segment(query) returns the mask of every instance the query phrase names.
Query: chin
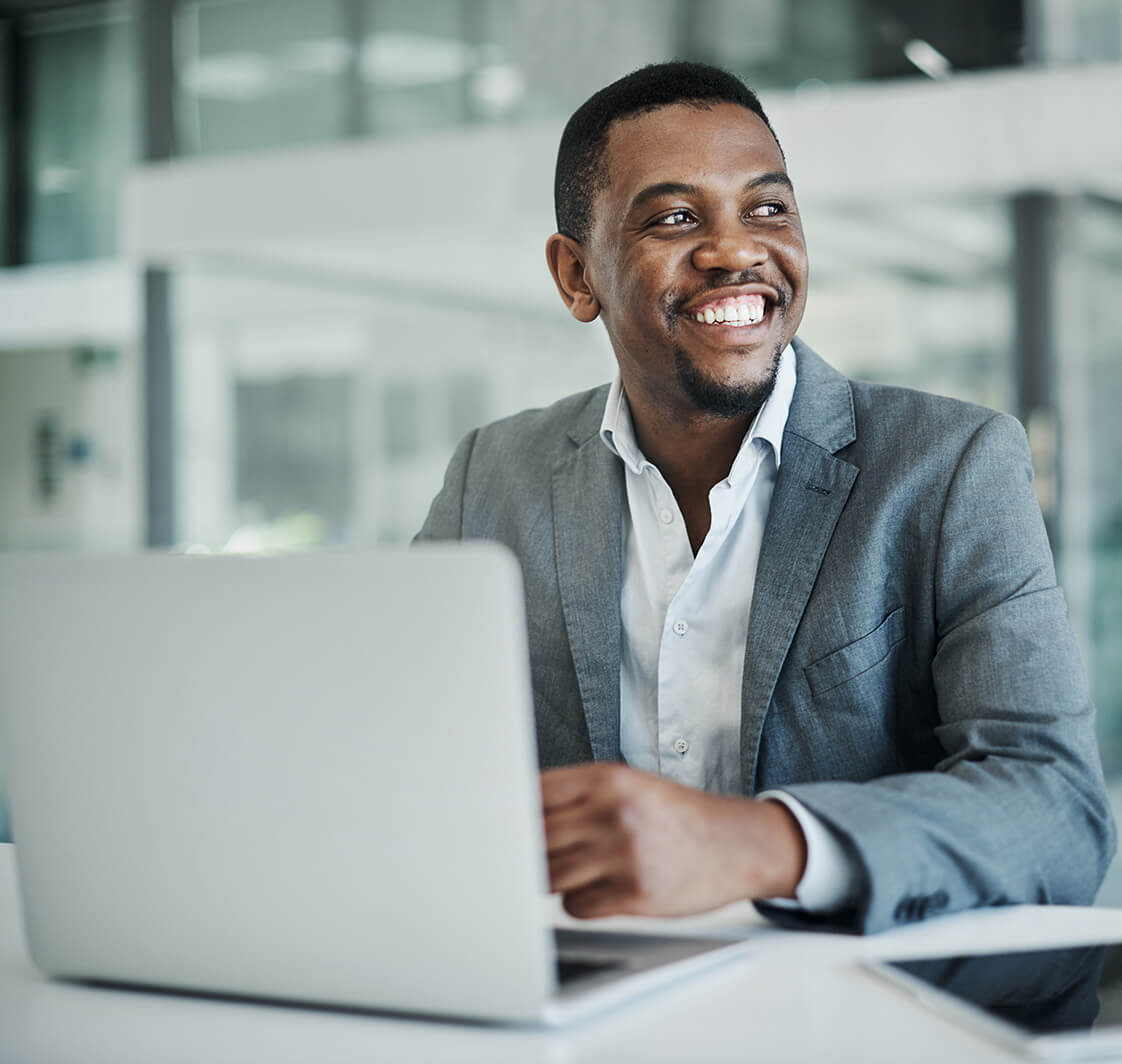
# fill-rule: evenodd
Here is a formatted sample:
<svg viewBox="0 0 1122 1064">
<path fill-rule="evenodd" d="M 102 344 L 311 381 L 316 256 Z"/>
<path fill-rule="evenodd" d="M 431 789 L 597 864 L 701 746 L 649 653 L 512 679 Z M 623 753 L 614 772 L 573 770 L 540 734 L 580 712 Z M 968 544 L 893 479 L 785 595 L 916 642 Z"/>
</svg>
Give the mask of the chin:
<svg viewBox="0 0 1122 1064">
<path fill-rule="evenodd" d="M 714 377 L 700 369 L 682 349 L 676 349 L 674 356 L 675 371 L 679 386 L 698 411 L 719 418 L 732 419 L 755 413 L 770 395 L 774 388 L 780 358 L 783 348 L 779 348 L 774 354 L 769 365 L 751 380 L 722 380 Z"/>
</svg>

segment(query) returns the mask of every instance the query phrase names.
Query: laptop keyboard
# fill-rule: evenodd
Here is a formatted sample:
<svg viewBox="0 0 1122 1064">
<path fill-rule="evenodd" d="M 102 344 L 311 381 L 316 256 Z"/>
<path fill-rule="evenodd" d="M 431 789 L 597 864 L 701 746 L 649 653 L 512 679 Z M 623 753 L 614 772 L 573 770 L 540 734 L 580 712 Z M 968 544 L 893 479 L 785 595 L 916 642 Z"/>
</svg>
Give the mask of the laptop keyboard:
<svg viewBox="0 0 1122 1064">
<path fill-rule="evenodd" d="M 582 959 L 557 957 L 556 962 L 558 985 L 564 985 L 601 973 L 626 967 L 622 961 Z"/>
</svg>

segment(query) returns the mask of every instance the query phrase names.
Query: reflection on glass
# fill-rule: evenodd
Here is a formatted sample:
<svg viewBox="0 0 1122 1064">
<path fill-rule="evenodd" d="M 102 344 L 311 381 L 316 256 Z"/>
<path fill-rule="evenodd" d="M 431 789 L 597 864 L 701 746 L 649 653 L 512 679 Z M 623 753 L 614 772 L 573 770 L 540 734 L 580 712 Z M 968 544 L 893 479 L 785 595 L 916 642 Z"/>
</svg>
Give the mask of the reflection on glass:
<svg viewBox="0 0 1122 1064">
<path fill-rule="evenodd" d="M 1068 4 L 1061 6 L 1060 10 L 1071 22 L 1069 34 L 1075 45 L 1075 58 L 1082 62 L 1116 62 L 1122 59 L 1122 0 L 1069 0 Z"/>
<path fill-rule="evenodd" d="M 126 172 L 137 153 L 138 131 L 133 53 L 134 29 L 127 4 L 102 4 L 49 13 L 27 20 L 22 46 L 26 49 L 29 82 L 26 87 L 30 107 L 26 164 L 29 193 L 26 245 L 21 256 L 28 262 L 59 262 L 111 257 L 117 249 L 118 193 Z"/>
<path fill-rule="evenodd" d="M 935 56 L 943 73 L 1017 65 L 1025 52 L 1021 3 L 978 4 L 973 0 L 946 0 L 942 4 L 880 3 L 874 19 L 861 0 L 641 0 L 607 4 L 599 0 L 574 0 L 562 5 L 533 0 L 335 0 L 311 5 L 300 0 L 184 0 L 176 26 L 181 142 L 187 151 L 222 152 L 351 136 L 404 134 L 474 122 L 566 116 L 596 87 L 645 64 L 675 57 L 713 62 L 738 73 L 759 89 L 804 87 L 810 91 L 865 78 L 933 76 L 931 66 L 916 57 Z"/>
<path fill-rule="evenodd" d="M 345 539 L 351 515 L 353 469 L 350 442 L 351 378 L 346 374 L 334 373 L 325 375 L 286 374 L 266 379 L 242 379 L 235 381 L 236 505 L 243 524 L 275 524 L 286 521 L 290 531 L 299 515 L 315 515 L 310 524 L 306 519 L 301 527 L 318 542 L 340 542 Z"/>
<path fill-rule="evenodd" d="M 11 147 L 6 133 L 0 131 L 0 266 L 11 265 L 8 261 L 12 254 L 9 244 L 9 215 L 11 211 L 9 199 L 12 193 L 10 185 L 10 159 Z M 13 37 L 11 21 L 0 20 L 0 70 L 11 69 L 13 58 Z M 0 113 L 7 115 L 11 113 L 11 78 L 0 78 Z"/>
<path fill-rule="evenodd" d="M 213 550 L 297 549 L 332 543 L 406 542 L 419 530 L 454 447 L 471 428 L 505 414 L 544 403 L 611 378 L 612 362 L 602 329 L 578 327 L 561 308 L 490 304 L 466 293 L 433 299 L 430 288 L 381 290 L 376 283 L 339 289 L 310 274 L 297 278 L 230 270 L 184 270 L 176 283 L 177 417 L 182 544 Z"/>
<path fill-rule="evenodd" d="M 795 87 L 811 79 L 819 85 L 856 80 L 862 75 L 862 64 L 869 49 L 871 28 L 863 6 L 850 0 L 805 0 L 792 4 L 766 3 L 743 3 L 736 0 L 695 0 L 690 27 L 692 48 L 698 59 L 732 70 L 746 77 L 755 88 Z"/>
<path fill-rule="evenodd" d="M 1013 406 L 1011 228 L 1002 202 L 977 197 L 968 201 L 831 205 L 827 208 L 802 207 L 811 265 L 811 289 L 801 335 L 839 368 L 858 378 L 922 389 L 1012 412 Z"/>
<path fill-rule="evenodd" d="M 1095 1026 L 1116 1025 L 1121 1018 L 1118 1012 L 1120 946 L 1097 946 L 954 957 L 892 963 L 888 968 L 901 971 L 1016 1027 L 1019 1031 L 1031 1035 L 1086 1031 Z"/>
<path fill-rule="evenodd" d="M 473 26 L 469 17 L 473 7 L 456 3 L 419 4 L 412 0 L 368 0 L 359 62 L 362 90 L 366 95 L 367 128 L 373 133 L 407 133 L 422 129 L 450 125 L 467 119 L 468 83 L 480 61 L 478 41 L 471 39 Z"/>
<path fill-rule="evenodd" d="M 1081 548 L 1090 552 L 1090 611 L 1086 635 L 1092 684 L 1099 715 L 1100 742 L 1107 773 L 1122 773 L 1122 475 L 1122 422 L 1118 415 L 1118 398 L 1122 393 L 1122 359 L 1119 355 L 1119 339 L 1122 335 L 1122 241 L 1122 202 L 1091 196 L 1083 201 L 1080 231 L 1083 251 L 1081 286 L 1083 290 L 1082 317 L 1087 354 L 1085 424 L 1064 426 L 1068 445 L 1079 439 L 1089 467 L 1084 475 L 1090 499 L 1071 501 L 1081 509 L 1086 508 L 1087 540 Z"/>
<path fill-rule="evenodd" d="M 259 149 L 344 136 L 345 73 L 352 60 L 350 43 L 345 39 L 340 4 L 282 0 L 203 0 L 180 5 L 175 25 L 178 87 L 177 132 L 181 151 L 208 153 Z"/>
</svg>

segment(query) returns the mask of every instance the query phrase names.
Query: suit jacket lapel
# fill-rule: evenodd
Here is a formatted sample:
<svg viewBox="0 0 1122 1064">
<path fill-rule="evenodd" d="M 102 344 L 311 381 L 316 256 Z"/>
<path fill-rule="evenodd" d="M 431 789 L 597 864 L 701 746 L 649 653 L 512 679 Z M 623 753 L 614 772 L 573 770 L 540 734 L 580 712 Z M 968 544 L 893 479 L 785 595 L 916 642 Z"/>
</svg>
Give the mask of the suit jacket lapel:
<svg viewBox="0 0 1122 1064">
<path fill-rule="evenodd" d="M 620 593 L 622 578 L 622 516 L 626 497 L 621 463 L 597 437 L 608 389 L 599 389 L 583 412 L 570 435 L 578 449 L 556 466 L 552 477 L 556 563 L 563 612 L 594 759 L 619 760 Z"/>
<path fill-rule="evenodd" d="M 775 685 L 815 582 L 828 544 L 859 470 L 833 454 L 856 439 L 851 389 L 847 380 L 822 361 L 807 345 L 795 340 L 798 380 L 783 440 L 780 467 L 759 558 L 748 633 L 742 691 L 741 754 L 746 793 L 754 793 L 758 749 L 764 723 Z"/>
</svg>

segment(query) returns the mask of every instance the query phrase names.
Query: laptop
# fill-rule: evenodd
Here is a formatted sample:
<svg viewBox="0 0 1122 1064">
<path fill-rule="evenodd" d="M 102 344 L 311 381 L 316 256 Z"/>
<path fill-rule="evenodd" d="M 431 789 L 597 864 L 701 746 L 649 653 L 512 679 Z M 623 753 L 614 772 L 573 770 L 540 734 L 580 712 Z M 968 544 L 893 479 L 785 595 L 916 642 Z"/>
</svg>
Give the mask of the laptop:
<svg viewBox="0 0 1122 1064">
<path fill-rule="evenodd" d="M 516 559 L 499 545 L 476 542 L 269 558 L 144 555 L 122 557 L 0 555 L 0 743 L 30 956 L 43 973 L 71 979 L 352 1008 L 411 1012 L 492 1022 L 560 1024 L 746 951 L 745 941 L 553 929 L 550 922 L 521 577 Z"/>
</svg>

